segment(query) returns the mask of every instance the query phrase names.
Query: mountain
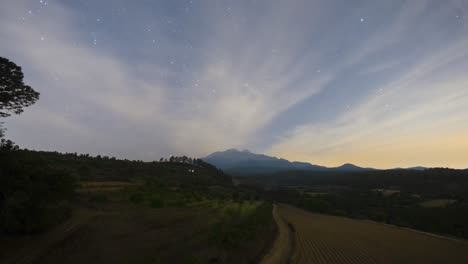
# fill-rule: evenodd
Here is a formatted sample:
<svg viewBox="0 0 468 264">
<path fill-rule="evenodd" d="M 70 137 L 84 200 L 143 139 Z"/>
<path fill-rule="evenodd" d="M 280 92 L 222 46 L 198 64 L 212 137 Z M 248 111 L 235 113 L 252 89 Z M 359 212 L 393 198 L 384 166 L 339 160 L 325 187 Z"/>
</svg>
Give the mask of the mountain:
<svg viewBox="0 0 468 264">
<path fill-rule="evenodd" d="M 338 167 L 330 168 L 329 169 L 329 170 L 342 171 L 359 171 L 372 170 L 376 170 L 372 168 L 365 168 L 354 165 L 354 164 L 347 163 Z"/>
<path fill-rule="evenodd" d="M 416 166 L 414 167 L 409 167 L 405 168 L 401 167 L 393 168 L 393 170 L 412 170 L 423 171 L 427 169 L 429 169 L 429 167 Z"/>
<path fill-rule="evenodd" d="M 241 151 L 236 149 L 227 149 L 229 150 L 215 152 L 202 159 L 229 173 L 241 175 L 250 174 L 255 174 L 270 173 L 282 171 L 302 170 L 307 171 L 354 171 L 373 170 L 370 168 L 362 168 L 352 164 L 345 164 L 339 167 L 329 168 L 304 162 L 293 162 L 283 159 L 269 156 L 262 154 L 256 154 L 246 150 Z"/>
<path fill-rule="evenodd" d="M 406 169 L 411 170 L 417 170 L 422 171 L 428 169 L 428 168 L 420 166 L 415 166 L 417 167 L 411 167 Z"/>
</svg>

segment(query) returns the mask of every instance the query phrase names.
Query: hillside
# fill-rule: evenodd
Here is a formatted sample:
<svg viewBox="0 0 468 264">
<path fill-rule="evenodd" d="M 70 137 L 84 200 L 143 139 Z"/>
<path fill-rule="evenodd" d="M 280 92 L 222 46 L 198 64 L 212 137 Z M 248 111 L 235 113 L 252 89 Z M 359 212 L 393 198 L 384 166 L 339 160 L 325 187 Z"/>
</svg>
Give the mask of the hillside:
<svg viewBox="0 0 468 264">
<path fill-rule="evenodd" d="M 275 229 L 271 214 L 271 204 L 260 199 L 260 194 L 254 189 L 235 187 L 231 178 L 215 167 L 198 159 L 173 158 L 162 162 L 149 162 L 122 160 L 106 157 L 23 150 L 15 148 L 0 150 L 0 263 L 111 263 L 231 263 L 254 262 L 259 259 L 275 235 Z"/>
<path fill-rule="evenodd" d="M 125 160 L 104 156 L 91 156 L 87 154 L 65 153 L 41 151 L 20 150 L 15 154 L 22 159 L 28 160 L 39 160 L 44 163 L 53 168 L 64 172 L 83 181 L 102 181 L 106 180 L 129 181 L 139 178 L 150 177 L 157 179 L 169 185 L 173 185 L 190 184 L 204 186 L 217 185 L 228 186 L 232 185 L 231 177 L 227 175 L 215 167 L 199 159 L 195 159 L 191 162 L 166 161 L 160 162 L 146 162 L 135 160 Z"/>
</svg>

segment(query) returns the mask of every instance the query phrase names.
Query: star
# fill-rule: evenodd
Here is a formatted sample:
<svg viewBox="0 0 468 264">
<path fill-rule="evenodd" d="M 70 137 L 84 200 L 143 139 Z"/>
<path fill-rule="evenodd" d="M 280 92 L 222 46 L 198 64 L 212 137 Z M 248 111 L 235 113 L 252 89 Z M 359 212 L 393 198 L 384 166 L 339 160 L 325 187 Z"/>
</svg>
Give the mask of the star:
<svg viewBox="0 0 468 264">
<path fill-rule="evenodd" d="M 361 18 L 360 21 L 363 22 L 364 22 L 364 18 Z"/>
</svg>

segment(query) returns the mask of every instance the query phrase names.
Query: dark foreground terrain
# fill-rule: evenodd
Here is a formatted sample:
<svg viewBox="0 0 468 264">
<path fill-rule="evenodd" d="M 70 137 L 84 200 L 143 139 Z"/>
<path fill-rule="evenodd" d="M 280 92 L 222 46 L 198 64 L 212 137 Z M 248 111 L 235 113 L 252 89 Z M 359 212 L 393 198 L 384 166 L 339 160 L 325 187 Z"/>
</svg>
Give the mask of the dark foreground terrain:
<svg viewBox="0 0 468 264">
<path fill-rule="evenodd" d="M 285 205 L 277 205 L 278 213 L 287 224 L 282 226 L 291 229 L 282 232 L 287 232 L 292 242 L 292 248 L 288 257 L 289 263 L 357 263 L 406 263 L 410 264 L 425 263 L 468 263 L 468 242 L 433 235 L 373 222 L 313 213 Z"/>
<path fill-rule="evenodd" d="M 295 172 L 235 179 L 236 186 L 230 176 L 202 161 L 185 157 L 176 157 L 158 162 L 129 161 L 83 155 L 28 151 L 12 148 L 0 152 L 1 168 L 0 263 L 35 263 L 39 264 L 80 263 L 345 263 L 468 263 L 468 243 L 462 239 L 466 234 L 466 180 L 464 171 L 434 170 L 423 172 L 394 171 L 317 175 Z"/>
<path fill-rule="evenodd" d="M 230 177 L 208 164 L 180 158 L 165 162 L 139 162 L 118 160 L 111 158 L 92 157 L 81 155 L 14 150 L 1 153 L 3 161 L 10 161 L 2 169 L 2 204 L 0 243 L 0 263 L 197 263 L 257 263 L 275 238 L 275 225 L 271 216 L 272 208 L 270 203 L 260 200 L 256 191 L 234 187 Z"/>
<path fill-rule="evenodd" d="M 254 263 L 260 258 L 274 236 L 274 227 L 271 221 L 271 207 L 261 202 L 240 202 L 202 199 L 183 206 L 164 206 L 152 201 L 134 199 L 134 186 L 118 190 L 114 187 L 98 189 L 94 187 L 89 191 L 81 189 L 71 217 L 52 229 L 43 233 L 25 236 L 4 236 L 0 241 L 1 246 L 0 257 L 3 263 L 179 263 Z M 104 182 L 99 186 L 105 186 Z"/>
</svg>

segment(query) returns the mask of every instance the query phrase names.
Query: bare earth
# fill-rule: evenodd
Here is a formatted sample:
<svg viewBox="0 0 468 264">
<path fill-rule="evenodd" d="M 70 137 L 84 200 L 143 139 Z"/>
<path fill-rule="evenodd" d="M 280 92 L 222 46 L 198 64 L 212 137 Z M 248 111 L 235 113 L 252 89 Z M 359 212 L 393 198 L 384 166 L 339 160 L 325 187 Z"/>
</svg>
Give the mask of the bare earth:
<svg viewBox="0 0 468 264">
<path fill-rule="evenodd" d="M 273 212 L 273 216 L 278 228 L 278 231 L 276 239 L 269 253 L 265 255 L 260 264 L 265 264 L 288 263 L 290 257 L 292 252 L 292 246 L 293 244 L 291 231 L 287 224 L 278 213 L 277 205 L 274 205 Z"/>
<path fill-rule="evenodd" d="M 282 257 L 270 258 L 266 257 L 262 263 L 375 263 L 409 263 L 413 264 L 424 263 L 468 263 L 468 242 L 428 235 L 410 230 L 367 221 L 356 220 L 346 218 L 312 213 L 286 205 L 276 205 L 274 213 L 280 232 L 277 240 L 285 240 L 276 242 L 269 256 L 275 253 Z M 292 247 L 292 254 L 288 257 L 282 256 L 287 249 L 282 249 L 287 240 Z M 281 222 L 282 218 L 291 225 L 294 232 L 290 231 L 287 224 Z M 290 260 L 285 262 L 285 258 Z"/>
</svg>

